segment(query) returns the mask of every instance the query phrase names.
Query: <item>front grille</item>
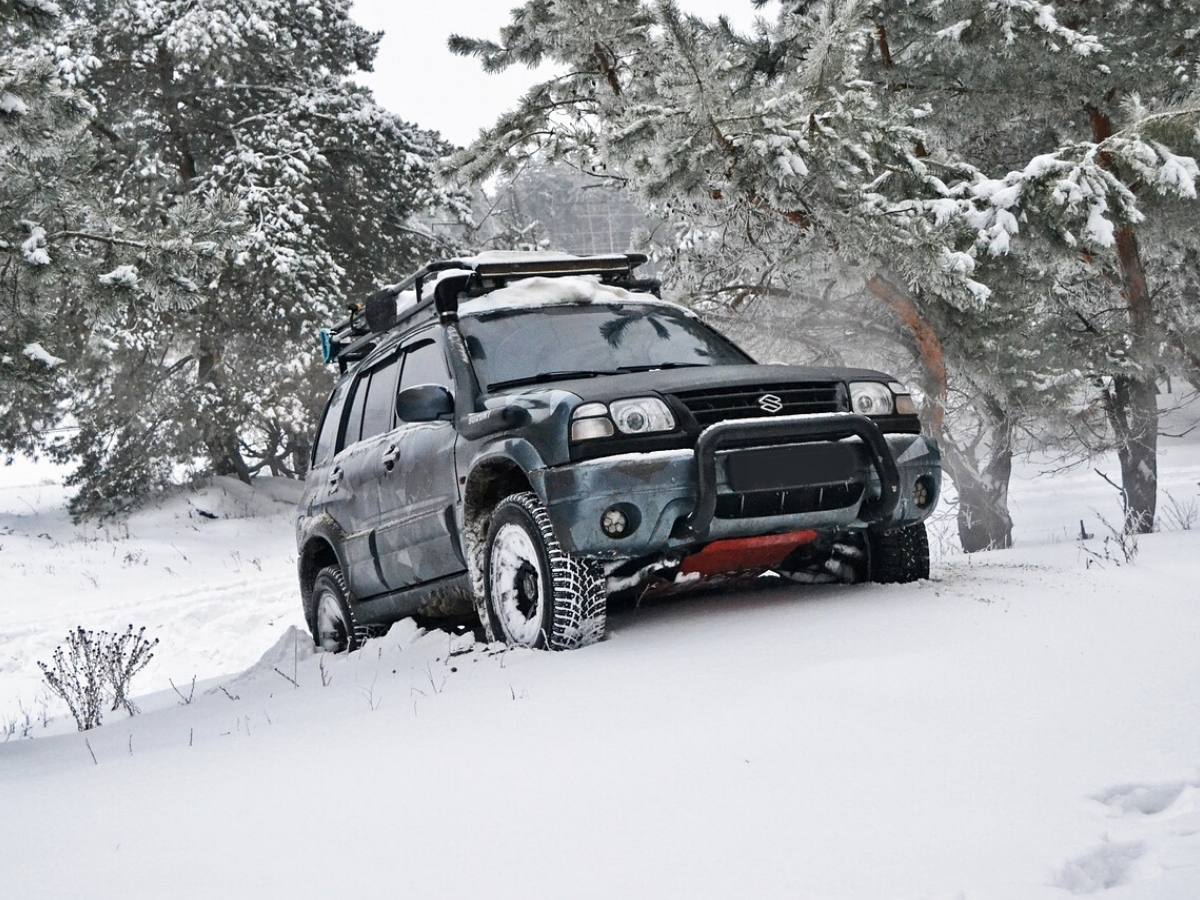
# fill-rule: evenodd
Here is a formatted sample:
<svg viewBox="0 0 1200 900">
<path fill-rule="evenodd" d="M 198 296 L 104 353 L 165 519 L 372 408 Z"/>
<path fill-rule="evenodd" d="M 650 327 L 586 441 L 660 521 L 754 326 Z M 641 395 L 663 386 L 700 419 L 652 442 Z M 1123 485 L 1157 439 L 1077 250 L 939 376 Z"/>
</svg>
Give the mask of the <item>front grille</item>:
<svg viewBox="0 0 1200 900">
<path fill-rule="evenodd" d="M 849 408 L 843 399 L 841 384 L 826 382 L 794 383 L 783 384 L 761 384 L 745 386 L 713 388 L 676 392 L 675 395 L 693 415 L 702 428 L 715 423 L 732 419 L 761 418 L 789 415 L 841 412 Z"/>
<path fill-rule="evenodd" d="M 841 509 L 857 503 L 865 488 L 863 484 L 849 483 L 782 490 L 776 490 L 721 494 L 718 498 L 715 514 L 717 518 L 726 519 L 752 518 L 816 512 Z"/>
</svg>

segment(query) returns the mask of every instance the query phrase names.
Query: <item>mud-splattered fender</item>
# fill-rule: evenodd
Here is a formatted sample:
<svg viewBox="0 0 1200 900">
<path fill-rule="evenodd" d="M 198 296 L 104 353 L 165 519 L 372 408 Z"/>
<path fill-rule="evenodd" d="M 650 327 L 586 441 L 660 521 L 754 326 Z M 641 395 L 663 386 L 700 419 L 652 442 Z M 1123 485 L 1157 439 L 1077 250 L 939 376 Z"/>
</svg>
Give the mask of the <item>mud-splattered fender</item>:
<svg viewBox="0 0 1200 900">
<path fill-rule="evenodd" d="M 485 405 L 488 410 L 504 406 L 520 407 L 528 413 L 529 419 L 519 430 L 502 432 L 477 441 L 460 441 L 458 470 L 470 482 L 476 472 L 493 471 L 506 465 L 514 465 L 529 479 L 531 473 L 568 462 L 571 455 L 568 442 L 571 413 L 583 400 L 577 395 L 568 391 L 538 388 L 489 398 Z"/>
<path fill-rule="evenodd" d="M 312 628 L 314 613 L 311 602 L 312 587 L 318 572 L 327 565 L 336 564 L 345 572 L 347 563 L 344 557 L 345 531 L 327 512 L 316 515 L 302 515 L 297 522 L 297 570 L 305 619 Z"/>
<path fill-rule="evenodd" d="M 327 512 L 315 515 L 303 516 L 297 521 L 297 546 L 299 561 L 302 564 L 307 551 L 312 546 L 314 541 L 323 541 L 333 549 L 339 565 L 343 565 L 344 561 L 341 557 L 339 548 L 345 540 L 346 532 Z"/>
</svg>

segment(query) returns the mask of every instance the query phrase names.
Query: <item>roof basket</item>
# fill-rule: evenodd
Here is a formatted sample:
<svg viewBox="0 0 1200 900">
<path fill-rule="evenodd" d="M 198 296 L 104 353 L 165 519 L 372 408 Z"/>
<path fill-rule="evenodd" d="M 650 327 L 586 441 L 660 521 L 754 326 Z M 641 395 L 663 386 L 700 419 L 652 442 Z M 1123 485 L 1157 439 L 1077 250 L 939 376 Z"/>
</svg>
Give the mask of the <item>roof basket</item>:
<svg viewBox="0 0 1200 900">
<path fill-rule="evenodd" d="M 375 344 L 378 336 L 401 324 L 435 314 L 445 323 L 456 322 L 459 296 L 478 297 L 500 288 L 515 280 L 538 276 L 595 275 L 604 283 L 634 291 L 659 294 L 659 282 L 654 279 L 634 279 L 633 271 L 647 261 L 645 254 L 614 254 L 583 257 L 545 253 L 512 253 L 444 260 L 427 264 L 398 284 L 382 289 L 350 309 L 347 318 L 328 329 L 321 329 L 320 338 L 324 362 L 337 362 L 341 371 L 345 371 L 347 364 L 365 356 Z M 405 292 L 414 292 L 416 302 L 398 313 L 396 300 Z M 425 297 L 423 287 L 435 276 L 440 276 L 432 296 Z M 456 276 L 448 278 L 442 274 L 452 271 Z"/>
</svg>

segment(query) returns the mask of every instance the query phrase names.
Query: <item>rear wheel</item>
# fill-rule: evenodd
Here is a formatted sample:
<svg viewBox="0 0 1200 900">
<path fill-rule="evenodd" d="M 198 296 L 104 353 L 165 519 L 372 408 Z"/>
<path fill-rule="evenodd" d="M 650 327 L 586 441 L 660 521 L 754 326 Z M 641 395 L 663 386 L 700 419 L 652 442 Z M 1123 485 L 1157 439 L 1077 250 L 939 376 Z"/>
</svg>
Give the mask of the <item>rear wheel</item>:
<svg viewBox="0 0 1200 900">
<path fill-rule="evenodd" d="M 930 573 L 930 557 L 927 532 L 924 521 L 888 531 L 869 533 L 870 553 L 870 580 L 879 583 L 907 583 L 928 578 Z"/>
<path fill-rule="evenodd" d="M 358 626 L 349 599 L 349 593 L 340 566 L 327 566 L 319 572 L 314 580 L 312 607 L 315 613 L 312 628 L 315 644 L 323 650 L 335 653 L 357 649 L 367 637 L 366 630 Z"/>
<path fill-rule="evenodd" d="M 508 496 L 496 507 L 487 536 L 484 563 L 485 614 L 491 619 L 492 633 L 509 645 L 557 650 L 577 648 L 602 639 L 606 622 L 606 601 L 603 578 L 596 565 L 565 552 L 554 535 L 548 513 L 534 494 L 523 492 Z"/>
</svg>

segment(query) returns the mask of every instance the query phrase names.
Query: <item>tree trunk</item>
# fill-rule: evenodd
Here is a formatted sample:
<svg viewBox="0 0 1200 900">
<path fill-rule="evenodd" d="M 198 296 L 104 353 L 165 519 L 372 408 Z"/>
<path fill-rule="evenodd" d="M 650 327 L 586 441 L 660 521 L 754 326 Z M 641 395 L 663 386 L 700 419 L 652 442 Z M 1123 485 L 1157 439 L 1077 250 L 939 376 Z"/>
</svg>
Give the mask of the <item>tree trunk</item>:
<svg viewBox="0 0 1200 900">
<path fill-rule="evenodd" d="M 1158 428 L 1157 389 L 1153 379 L 1119 375 L 1114 377 L 1112 387 L 1105 396 L 1105 408 L 1117 439 L 1117 450 L 1122 476 L 1122 498 L 1124 509 L 1124 531 L 1129 534 L 1151 533 L 1155 522 L 1157 493 L 1157 444 Z"/>
<path fill-rule="evenodd" d="M 208 420 L 199 423 L 214 475 L 234 475 L 247 484 L 251 484 L 251 474 L 248 466 L 241 454 L 236 429 L 221 421 L 218 408 L 208 407 Z M 197 354 L 198 360 L 197 380 L 200 384 L 209 384 L 218 396 L 222 396 L 223 381 L 219 367 L 220 352 L 210 346 L 204 348 Z"/>
<path fill-rule="evenodd" d="M 969 553 L 1008 548 L 1012 545 L 1012 520 L 1007 507 L 1008 482 L 965 481 L 956 478 L 955 483 L 959 488 L 959 506 L 957 516 L 958 533 L 963 551 Z"/>
<path fill-rule="evenodd" d="M 197 167 L 188 132 L 180 112 L 183 96 L 176 79 L 174 61 L 164 42 L 157 46 L 156 59 L 162 95 L 164 100 L 170 140 L 178 156 L 179 192 L 186 193 L 197 174 Z M 210 416 L 210 421 L 199 423 L 214 475 L 234 475 L 246 484 L 251 484 L 251 472 L 240 451 L 237 430 L 221 422 L 218 416 Z M 211 385 L 218 394 L 222 393 L 219 350 L 204 345 L 198 353 L 198 383 Z"/>
<path fill-rule="evenodd" d="M 940 438 L 943 431 L 946 401 L 948 390 L 948 378 L 944 352 L 936 329 L 923 319 L 912 296 L 903 288 L 881 275 L 876 273 L 866 284 L 868 291 L 891 308 L 911 336 L 916 355 L 923 372 L 922 387 L 929 402 L 923 413 L 926 426 L 935 437 Z"/>
<path fill-rule="evenodd" d="M 217 425 L 211 425 L 205 429 L 205 442 L 214 474 L 235 476 L 244 483 L 252 484 L 249 468 L 240 452 L 235 435 Z"/>
<path fill-rule="evenodd" d="M 303 480 L 306 476 L 312 451 L 312 443 L 308 436 L 304 434 L 296 435 L 291 453 L 292 465 L 292 470 L 296 477 Z"/>
<path fill-rule="evenodd" d="M 1158 409 L 1154 370 L 1147 365 L 1153 357 L 1151 350 L 1154 319 L 1153 299 L 1149 290 L 1136 234 L 1129 226 L 1121 225 L 1114 232 L 1123 295 L 1127 305 L 1129 321 L 1129 358 L 1137 369 L 1120 372 L 1114 376 L 1112 387 L 1106 397 L 1106 409 L 1117 440 L 1117 450 L 1121 469 L 1126 533 L 1148 533 L 1153 530 L 1156 512 Z M 1094 139 L 1099 144 L 1113 135 L 1111 118 L 1098 109 L 1089 108 Z M 1107 154 L 1101 154 L 1099 160 L 1103 166 L 1119 176 L 1115 163 Z"/>
<path fill-rule="evenodd" d="M 959 493 L 958 528 L 962 550 L 969 552 L 1010 547 L 1012 542 L 1012 522 L 1007 502 L 1012 463 L 1012 424 L 1002 405 L 992 396 L 977 397 L 971 404 L 978 430 L 969 440 L 959 437 L 946 427 L 945 417 L 948 392 L 948 374 L 944 351 L 937 330 L 921 316 L 915 300 L 906 290 L 878 273 L 867 282 L 867 289 L 895 312 L 911 338 L 913 350 L 922 370 L 922 385 L 929 402 L 923 413 L 925 425 L 941 444 L 946 468 Z M 976 456 L 982 450 L 984 459 Z"/>
<path fill-rule="evenodd" d="M 958 491 L 959 499 L 957 522 L 962 549 L 967 553 L 1011 547 L 1013 526 L 1007 503 L 1012 467 L 1012 421 L 996 397 L 985 396 L 975 399 L 970 410 L 976 414 L 977 432 L 968 439 L 959 439 L 948 431 L 942 443 L 946 468 Z M 977 457 L 982 451 L 983 459 Z"/>
<path fill-rule="evenodd" d="M 178 155 L 178 169 L 183 192 L 187 192 L 189 183 L 196 177 L 197 172 L 195 158 L 190 145 L 190 140 L 179 111 L 182 100 L 182 95 L 176 82 L 174 62 L 165 44 L 160 43 L 157 48 L 156 61 L 171 141 Z"/>
</svg>

